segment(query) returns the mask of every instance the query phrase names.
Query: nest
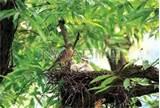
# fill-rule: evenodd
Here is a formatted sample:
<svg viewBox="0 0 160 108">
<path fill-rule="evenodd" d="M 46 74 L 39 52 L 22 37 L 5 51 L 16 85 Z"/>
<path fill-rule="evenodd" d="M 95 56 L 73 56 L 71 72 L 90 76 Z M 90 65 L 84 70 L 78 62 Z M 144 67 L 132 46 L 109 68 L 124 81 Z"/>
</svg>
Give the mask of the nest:
<svg viewBox="0 0 160 108">
<path fill-rule="evenodd" d="M 126 99 L 126 95 L 122 87 L 121 86 L 117 86 L 113 87 L 108 91 L 106 93 L 100 94 L 95 94 L 95 91 L 89 91 L 88 89 L 94 86 L 92 85 L 90 85 L 90 81 L 91 81 L 98 76 L 108 74 L 106 71 L 102 72 L 94 72 L 96 71 L 90 72 L 78 72 L 70 71 L 70 69 L 66 68 L 60 68 L 58 69 L 53 69 L 47 72 L 47 76 L 48 80 L 49 83 L 55 85 L 59 85 L 59 89 L 62 103 L 63 106 L 69 106 L 72 108 L 94 108 L 95 106 L 95 102 L 98 100 L 102 100 L 101 102 L 106 105 L 112 105 L 115 101 L 117 105 L 118 104 L 124 103 L 124 102 Z"/>
</svg>

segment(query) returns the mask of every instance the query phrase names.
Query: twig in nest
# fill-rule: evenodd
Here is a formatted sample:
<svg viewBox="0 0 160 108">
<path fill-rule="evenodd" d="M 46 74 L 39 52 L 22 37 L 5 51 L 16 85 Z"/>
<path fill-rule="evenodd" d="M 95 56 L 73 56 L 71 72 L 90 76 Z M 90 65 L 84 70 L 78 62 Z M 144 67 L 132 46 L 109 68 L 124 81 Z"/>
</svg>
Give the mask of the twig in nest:
<svg viewBox="0 0 160 108">
<path fill-rule="evenodd" d="M 70 94 L 65 102 L 65 105 L 72 96 L 73 98 L 74 93 Z"/>
<path fill-rule="evenodd" d="M 81 96 L 82 100 L 81 98 L 82 102 L 82 108 L 84 105 L 84 99 L 83 88 L 81 88 Z"/>
</svg>

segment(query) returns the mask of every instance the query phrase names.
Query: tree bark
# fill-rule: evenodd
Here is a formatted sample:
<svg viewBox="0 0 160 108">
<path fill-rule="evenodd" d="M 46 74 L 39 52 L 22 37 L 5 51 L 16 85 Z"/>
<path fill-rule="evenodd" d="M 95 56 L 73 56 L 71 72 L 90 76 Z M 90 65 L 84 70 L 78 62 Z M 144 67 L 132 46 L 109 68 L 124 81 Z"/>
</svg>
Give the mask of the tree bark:
<svg viewBox="0 0 160 108">
<path fill-rule="evenodd" d="M 153 67 L 152 66 L 148 68 L 145 70 L 143 70 L 142 66 L 130 65 L 132 66 L 130 66 L 122 71 L 121 73 L 120 71 L 120 76 L 124 78 L 146 78 L 150 80 L 154 81 L 158 83 L 159 81 L 159 70 L 157 68 Z"/>
<path fill-rule="evenodd" d="M 10 66 L 9 68 L 10 62 L 10 52 L 12 44 L 14 38 L 14 34 L 16 30 L 16 28 L 14 26 L 13 20 L 13 16 L 11 16 L 6 18 L 5 18 L 1 20 L 0 21 L 0 83 L 3 79 L 3 76 L 7 75 L 11 70 Z M 15 5 L 15 0 L 9 0 L 6 2 L 0 2 L 0 11 L 6 10 L 9 9 L 14 9 Z"/>
<path fill-rule="evenodd" d="M 158 86 L 153 84 L 151 85 L 144 86 L 139 84 L 136 85 L 136 86 L 131 89 L 129 94 L 130 94 L 131 97 L 134 97 L 146 95 L 153 93 L 158 93 L 159 91 L 159 90 Z"/>
</svg>

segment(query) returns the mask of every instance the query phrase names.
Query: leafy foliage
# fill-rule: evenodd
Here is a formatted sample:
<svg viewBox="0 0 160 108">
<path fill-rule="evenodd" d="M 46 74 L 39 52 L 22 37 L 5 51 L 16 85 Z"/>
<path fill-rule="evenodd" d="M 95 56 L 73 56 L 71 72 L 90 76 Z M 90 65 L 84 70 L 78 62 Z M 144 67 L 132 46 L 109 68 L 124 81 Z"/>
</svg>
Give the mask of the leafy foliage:
<svg viewBox="0 0 160 108">
<path fill-rule="evenodd" d="M 112 75 L 102 75 L 104 76 L 99 76 L 93 80 L 92 79 L 91 84 L 96 83 L 100 81 L 101 81 L 101 84 L 100 85 L 89 89 L 90 90 L 96 90 L 96 93 L 100 93 L 101 92 L 106 91 L 112 86 L 114 85 L 112 83 L 119 77 Z"/>
<path fill-rule="evenodd" d="M 158 32 L 156 32 L 158 28 L 158 4 L 156 0 L 148 0 L 144 1 L 132 0 L 121 0 L 123 1 L 115 0 L 82 0 L 81 2 L 76 0 L 27 0 L 24 3 L 20 0 L 16 0 L 16 9 L 5 10 L 0 12 L 0 20 L 8 17 L 14 15 L 14 23 L 18 22 L 18 28 L 15 37 L 12 49 L 13 53 L 13 59 L 15 66 L 14 71 L 7 76 L 5 76 L 5 80 L 1 83 L 0 88 L 0 106 L 10 107 L 14 104 L 16 106 L 34 107 L 38 105 L 45 107 L 53 106 L 54 107 L 58 106 L 60 103 L 57 98 L 58 90 L 57 92 L 57 87 L 53 88 L 48 86 L 43 72 L 51 65 L 58 53 L 62 48 L 63 44 L 63 40 L 61 35 L 56 31 L 57 22 L 60 17 L 63 17 L 67 23 L 66 27 L 68 31 L 70 41 L 73 42 L 78 31 L 80 32 L 81 38 L 78 44 L 76 49 L 78 54 L 83 55 L 84 51 L 88 50 L 92 53 L 93 49 L 96 49 L 99 53 L 104 54 L 111 49 L 114 48 L 124 52 L 128 52 L 129 44 L 139 44 L 142 40 L 144 33 L 149 32 L 158 38 Z M 115 76 L 100 76 L 95 79 L 90 83 L 94 83 L 97 81 L 104 80 L 99 87 L 92 88 L 91 90 L 98 89 L 97 93 L 108 89 L 116 78 Z M 55 92 L 55 96 L 48 96 L 50 91 Z M 125 81 L 124 85 L 127 87 L 129 82 Z M 81 59 L 76 57 L 75 59 L 77 60 Z"/>
</svg>

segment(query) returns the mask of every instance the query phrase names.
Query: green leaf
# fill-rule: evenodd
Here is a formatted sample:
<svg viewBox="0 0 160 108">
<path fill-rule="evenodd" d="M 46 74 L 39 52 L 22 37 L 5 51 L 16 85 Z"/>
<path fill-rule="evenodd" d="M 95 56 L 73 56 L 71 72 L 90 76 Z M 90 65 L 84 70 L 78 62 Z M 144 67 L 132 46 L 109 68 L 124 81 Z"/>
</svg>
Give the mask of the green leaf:
<svg viewBox="0 0 160 108">
<path fill-rule="evenodd" d="M 104 88 L 103 86 L 97 86 L 99 87 L 94 87 L 87 90 L 96 90 Z"/>
<path fill-rule="evenodd" d="M 8 76 L 0 75 L 1 78 L 2 76 L 2 78 L 7 80 L 11 80 Z"/>
<path fill-rule="evenodd" d="M 150 65 L 148 60 L 143 60 L 145 61 L 142 61 L 143 66 L 144 70 L 145 70 L 151 66 L 152 65 Z"/>
<path fill-rule="evenodd" d="M 140 9 L 144 8 L 145 4 L 146 6 L 147 1 L 148 1 L 150 0 L 146 0 L 142 1 L 142 2 L 136 9 L 136 10 L 140 10 Z"/>
<path fill-rule="evenodd" d="M 111 86 L 107 86 L 102 89 L 98 90 L 95 94 L 97 94 L 108 90 Z"/>
<path fill-rule="evenodd" d="M 87 40 L 86 45 L 89 50 L 92 55 L 93 53 L 92 46 L 90 41 L 88 41 Z"/>
<path fill-rule="evenodd" d="M 101 75 L 103 76 L 99 76 L 94 79 L 89 83 L 92 84 L 96 82 L 100 81 L 107 78 L 112 77 L 112 75 Z"/>
<path fill-rule="evenodd" d="M 101 25 L 94 21 L 89 19 L 85 19 L 84 22 L 84 23 L 92 25 L 100 28 L 104 31 L 106 31 L 106 29 Z"/>
<path fill-rule="evenodd" d="M 34 108 L 35 104 L 34 98 L 32 98 L 29 105 L 30 108 Z"/>
<path fill-rule="evenodd" d="M 17 12 L 16 13 L 15 9 L 11 9 L 7 10 L 1 10 L 0 15 L 0 20 L 2 20 L 11 16 L 15 15 Z"/>
<path fill-rule="evenodd" d="M 130 78 L 129 80 L 128 78 L 124 80 L 123 85 L 126 90 L 128 90 L 128 88 L 130 85 Z"/>
<path fill-rule="evenodd" d="M 117 76 L 114 76 L 106 78 L 106 80 L 104 80 L 101 84 L 101 86 L 105 86 L 111 84 L 116 78 L 117 80 Z"/>
<path fill-rule="evenodd" d="M 130 22 L 139 18 L 141 18 L 145 19 L 142 17 L 146 16 L 147 16 L 154 10 L 149 8 L 143 8 L 145 9 L 138 10 L 131 13 L 127 16 L 128 20 L 127 22 Z M 145 17 L 145 18 L 146 18 L 147 17 Z"/>
</svg>

